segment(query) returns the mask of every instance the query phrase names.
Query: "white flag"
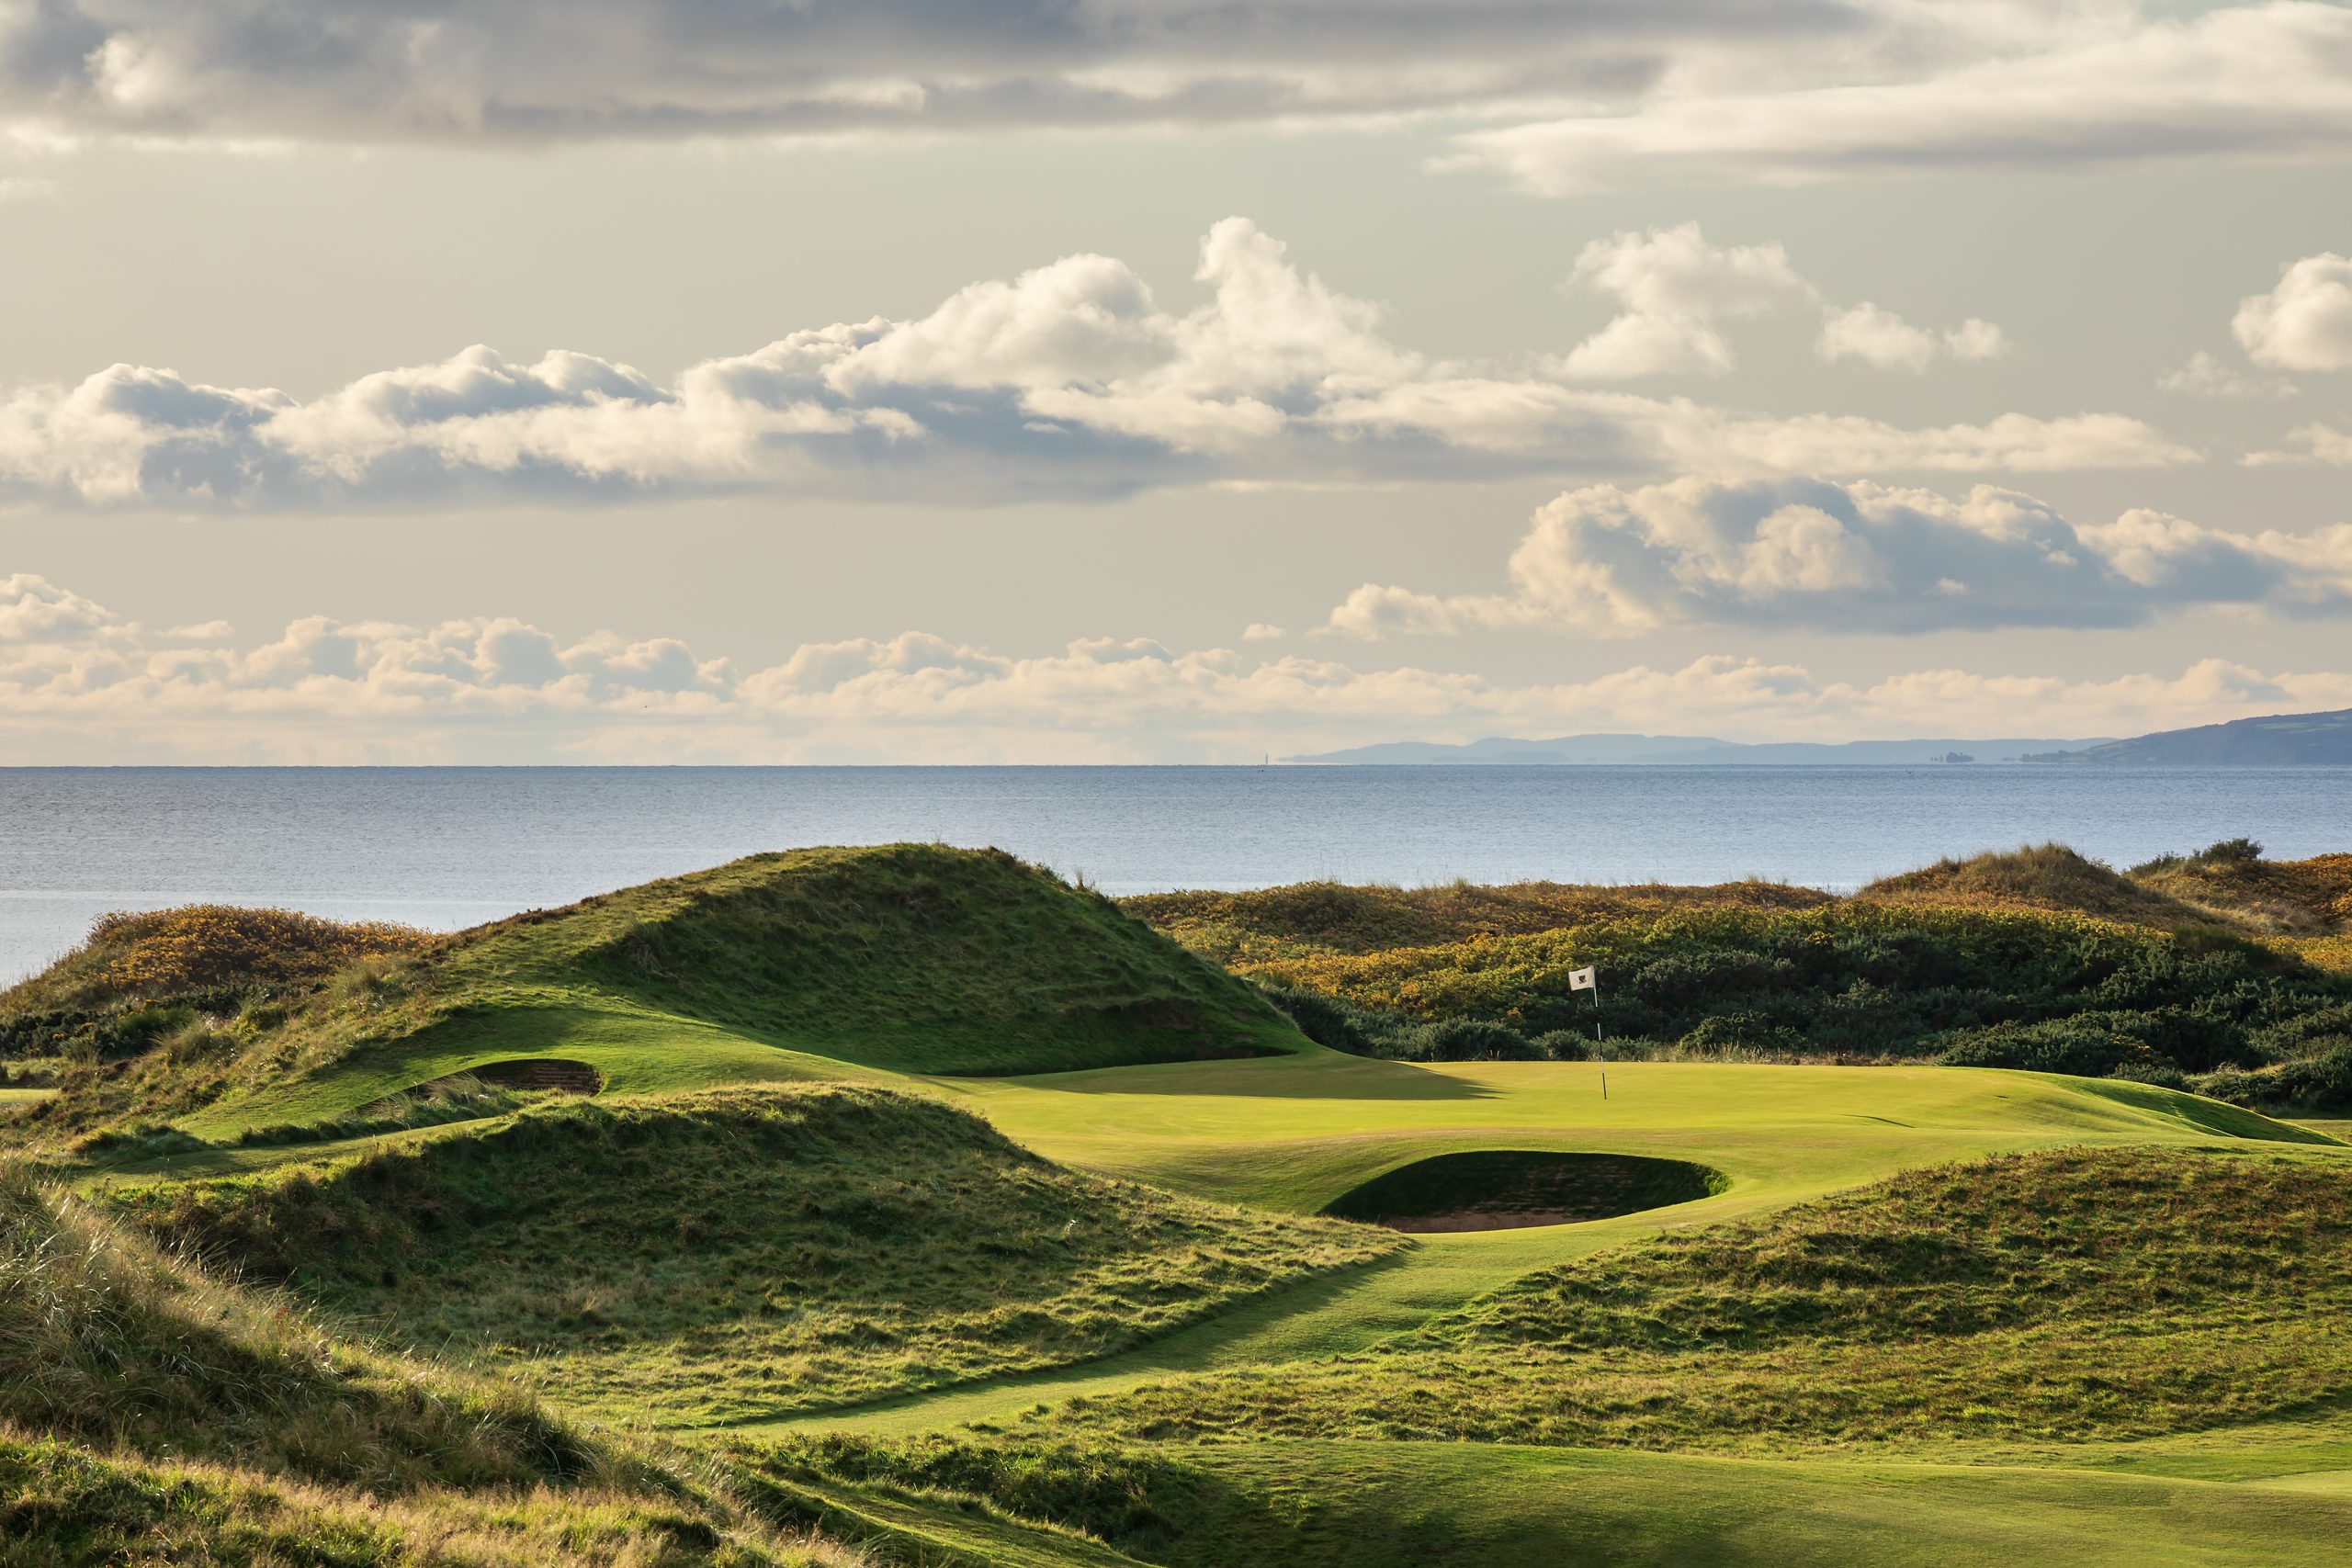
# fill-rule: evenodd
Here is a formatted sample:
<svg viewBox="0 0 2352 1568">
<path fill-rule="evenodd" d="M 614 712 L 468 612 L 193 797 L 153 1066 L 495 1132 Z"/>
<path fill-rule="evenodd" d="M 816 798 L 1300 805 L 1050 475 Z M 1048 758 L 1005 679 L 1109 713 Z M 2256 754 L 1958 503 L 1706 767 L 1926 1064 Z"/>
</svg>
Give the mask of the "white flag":
<svg viewBox="0 0 2352 1568">
<path fill-rule="evenodd" d="M 1571 992 L 1596 988 L 1596 969 L 1590 965 L 1570 971 L 1568 977 Z"/>
</svg>

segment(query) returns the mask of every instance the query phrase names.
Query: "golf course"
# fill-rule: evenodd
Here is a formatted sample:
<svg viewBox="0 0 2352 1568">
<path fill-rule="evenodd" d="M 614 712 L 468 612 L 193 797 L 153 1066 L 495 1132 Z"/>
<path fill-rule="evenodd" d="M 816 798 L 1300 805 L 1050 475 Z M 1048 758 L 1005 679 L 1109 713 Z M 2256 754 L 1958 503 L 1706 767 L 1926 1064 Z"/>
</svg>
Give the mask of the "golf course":
<svg viewBox="0 0 2352 1568">
<path fill-rule="evenodd" d="M 1795 889 L 1295 889 L 1114 901 L 998 852 L 904 845 L 770 854 L 446 936 L 211 907 L 107 919 L 83 947 L 0 998 L 0 1562 L 1346 1565 L 2340 1562 L 2352 1533 L 2352 856 L 2279 863 L 2229 847 L 2120 874 L 2044 850 L 1939 868 L 1842 899 Z M 1601 1000 L 1569 987 L 1578 964 L 1599 965 Z"/>
</svg>

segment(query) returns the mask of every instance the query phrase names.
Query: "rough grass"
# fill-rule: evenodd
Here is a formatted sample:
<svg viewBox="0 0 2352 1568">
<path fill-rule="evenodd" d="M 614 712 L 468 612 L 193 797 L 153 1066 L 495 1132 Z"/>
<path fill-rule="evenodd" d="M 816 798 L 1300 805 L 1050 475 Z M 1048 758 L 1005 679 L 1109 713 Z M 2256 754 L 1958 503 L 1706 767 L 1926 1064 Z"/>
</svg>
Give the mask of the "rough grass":
<svg viewBox="0 0 2352 1568">
<path fill-rule="evenodd" d="M 395 966 L 364 956 L 292 1004 L 277 998 L 220 1019 L 179 1018 L 166 1043 L 151 1029 L 130 1061 L 92 1060 L 64 1076 L 56 1099 L 29 1118 L 35 1134 L 62 1137 L 116 1122 L 161 1120 L 332 1068 L 356 1055 L 381 1056 L 429 1033 L 438 1053 L 476 1024 L 494 1034 L 510 1014 L 615 1005 L 751 1031 L 778 1046 L 896 1071 L 986 1075 L 1271 1054 L 1305 1044 L 1261 995 L 1119 911 L 1114 904 L 999 852 L 899 845 L 769 854 L 495 923 L 438 942 L 428 958 Z"/>
<path fill-rule="evenodd" d="M 173 1002 L 233 1010 L 241 998 L 317 986 L 340 971 L 368 961 L 394 962 L 431 951 L 442 940 L 419 930 L 386 922 L 341 922 L 279 908 L 203 904 L 142 913 L 113 913 L 99 918 L 85 942 L 47 969 L 0 992 L 0 1055 L 62 1055 L 77 1047 L 85 1052 L 137 1043 L 144 1010 Z"/>
<path fill-rule="evenodd" d="M 1179 892 L 1130 897 L 1120 907 L 1193 949 L 1225 964 L 1247 964 L 1306 952 L 1360 954 L 1393 947 L 1431 945 L 1544 931 L 1599 919 L 1623 919 L 1695 908 L 1802 909 L 1833 901 L 1828 894 L 1779 883 L 1747 881 L 1710 886 L 1600 886 L 1544 883 L 1485 886 L 1460 883 L 1414 889 L 1317 882 L 1245 892 Z"/>
<path fill-rule="evenodd" d="M 0 1427 L 0 1568 L 77 1568 L 80 1564 L 200 1565 L 204 1568 L 500 1568 L 523 1562 L 552 1568 L 857 1568 L 870 1559 L 839 1544 L 735 1518 L 717 1523 L 702 1510 L 608 1487 L 562 1490 L 544 1486 L 486 1493 L 432 1488 L 389 1496 L 300 1481 L 249 1468 L 104 1453 Z"/>
<path fill-rule="evenodd" d="M 1863 887 L 1856 897 L 1865 901 L 1966 908 L 2048 909 L 2171 930 L 2208 921 L 2206 914 L 2057 843 L 2045 843 L 1959 859 L 1946 858 L 1928 867 L 1881 879 Z"/>
<path fill-rule="evenodd" d="M 2339 1329 L 2352 1301 L 2352 1169 L 2332 1159 L 2113 1149 L 2051 1151 L 1910 1173 L 1875 1187 L 1735 1225 L 1689 1232 L 1531 1276 L 1374 1353 L 1172 1382 L 1096 1402 L 1075 1401 L 1035 1421 L 1041 1433 L 1098 1440 L 1283 1436 L 1705 1449 L 2137 1437 L 2240 1422 L 2352 1395 L 2352 1348 Z"/>
<path fill-rule="evenodd" d="M 217 1281 L 74 1200 L 42 1187 L 19 1167 L 0 1168 L 0 1421 L 90 1444 L 254 1463 L 309 1478 L 375 1488 L 532 1483 L 583 1477 L 608 1469 L 611 1458 L 510 1387 L 424 1375 L 415 1367 L 341 1344 L 298 1313 Z"/>
<path fill-rule="evenodd" d="M 576 1403 L 673 1422 L 714 1423 L 860 1399 L 1103 1355 L 1275 1284 L 1385 1254 L 1396 1240 L 1362 1226 L 1252 1213 L 1069 1171 L 1030 1156 L 968 1114 L 928 1100 L 858 1088 L 726 1090 L 673 1100 L 547 1105 L 478 1135 L 447 1137 L 314 1168 L 142 1189 L 118 1200 L 156 1231 L 375 1325 L 404 1345 L 469 1350 Z"/>
<path fill-rule="evenodd" d="M 2256 853 L 2215 853 L 2227 845 L 2184 856 L 2166 856 L 2132 869 L 2132 881 L 2176 900 L 2208 918 L 2262 931 L 2292 936 L 2322 936 L 2352 929 L 2352 854 L 2329 854 L 2294 862 L 2267 862 Z"/>
</svg>

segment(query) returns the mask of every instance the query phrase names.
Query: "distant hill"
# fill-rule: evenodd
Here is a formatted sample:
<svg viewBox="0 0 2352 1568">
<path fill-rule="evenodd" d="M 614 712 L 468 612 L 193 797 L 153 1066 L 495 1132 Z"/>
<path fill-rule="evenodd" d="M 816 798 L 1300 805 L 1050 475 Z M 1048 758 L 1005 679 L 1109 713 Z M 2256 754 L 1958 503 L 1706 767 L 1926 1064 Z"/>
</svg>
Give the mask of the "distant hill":
<svg viewBox="0 0 2352 1568">
<path fill-rule="evenodd" d="M 1613 734 L 1576 735 L 1550 739 L 1491 738 L 1458 744 L 1411 741 L 1386 743 L 1285 759 L 1292 763 L 1349 765 L 1445 763 L 1449 764 L 1830 765 L 2018 761 L 2031 753 L 2045 759 L 2108 745 L 2101 739 L 1926 739 L 1836 743 L 1738 743 L 1710 738 Z"/>
<path fill-rule="evenodd" d="M 2192 766 L 2352 765 L 2352 709 L 2327 712 L 2260 716 L 2030 755 L 2026 761 L 2068 765 Z"/>
</svg>

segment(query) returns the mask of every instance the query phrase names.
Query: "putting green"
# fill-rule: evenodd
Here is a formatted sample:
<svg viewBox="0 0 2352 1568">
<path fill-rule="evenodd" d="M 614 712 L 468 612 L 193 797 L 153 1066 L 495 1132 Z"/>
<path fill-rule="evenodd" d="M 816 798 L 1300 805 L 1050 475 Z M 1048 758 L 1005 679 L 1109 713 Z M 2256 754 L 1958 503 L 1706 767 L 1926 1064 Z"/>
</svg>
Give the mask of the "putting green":
<svg viewBox="0 0 2352 1568">
<path fill-rule="evenodd" d="M 1529 1272 L 1679 1226 L 1719 1223 L 1881 1179 L 1904 1168 L 2064 1144 L 2217 1144 L 2245 1138 L 2316 1141 L 2316 1134 L 2204 1100 L 2059 1077 L 1943 1068 L 1624 1064 L 1611 1066 L 1606 1101 L 1591 1064 L 1496 1063 L 1418 1066 L 1322 1054 L 1292 1058 L 1134 1067 L 1007 1080 L 929 1080 L 1037 1152 L 1062 1162 L 1230 1201 L 1306 1213 L 1381 1172 L 1442 1152 L 1507 1146 L 1658 1156 L 1704 1163 L 1732 1179 L 1721 1195 L 1577 1224 L 1419 1236 L 1398 1257 L 1274 1293 L 1132 1352 L 1093 1363 L 752 1427 L 902 1433 L 1003 1417 L 1042 1403 L 1114 1393 L 1176 1373 L 1357 1351 Z"/>
</svg>

